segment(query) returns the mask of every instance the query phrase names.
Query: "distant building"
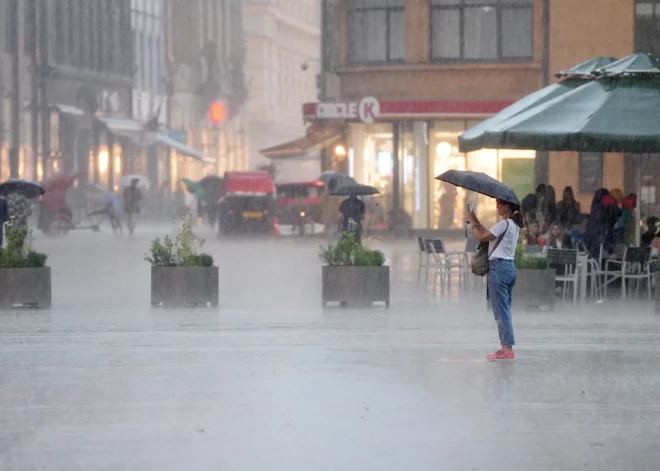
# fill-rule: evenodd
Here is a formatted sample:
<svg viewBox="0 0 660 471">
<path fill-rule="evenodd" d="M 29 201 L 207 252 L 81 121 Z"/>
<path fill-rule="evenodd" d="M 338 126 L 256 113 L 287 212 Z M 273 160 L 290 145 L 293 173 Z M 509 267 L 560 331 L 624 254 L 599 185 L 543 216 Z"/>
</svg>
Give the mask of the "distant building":
<svg viewBox="0 0 660 471">
<path fill-rule="evenodd" d="M 130 16 L 130 0 L 74 0 L 51 2 L 16 1 L 18 8 L 18 22 L 10 13 L 12 0 L 0 2 L 0 21 L 5 31 L 10 31 L 14 24 L 18 29 L 18 44 L 10 44 L 10 35 L 4 35 L 0 70 L 3 89 L 9 92 L 2 98 L 2 129 L 8 130 L 11 91 L 10 68 L 12 55 L 18 47 L 21 74 L 20 87 L 21 103 L 28 105 L 21 112 L 21 146 L 19 158 L 19 175 L 40 178 L 54 173 L 75 171 L 88 173 L 91 180 L 107 182 L 112 168 L 112 159 L 98 151 L 108 129 L 95 118 L 99 115 L 130 119 L 131 112 L 132 66 Z M 30 85 L 35 70 L 40 86 L 37 100 L 40 121 L 38 154 L 43 155 L 44 169 L 30 148 L 30 108 L 32 103 Z M 6 149 L 8 133 L 4 133 L 2 143 L 3 148 L 0 172 L 3 179 L 9 172 L 8 153 Z M 30 60 L 32 48 L 36 48 L 39 66 L 32 68 Z M 37 9 L 36 24 L 31 21 L 28 8 L 33 3 Z M 121 144 L 117 144 L 120 160 L 123 152 Z"/>
<path fill-rule="evenodd" d="M 245 0 L 245 26 L 247 45 L 246 75 L 250 84 L 250 93 L 248 105 L 249 122 L 248 133 L 250 145 L 250 167 L 255 168 L 260 165 L 271 163 L 259 151 L 305 135 L 305 126 L 300 115 L 300 108 L 303 103 L 317 99 L 317 80 L 320 62 L 320 0 L 289 0 L 285 2 Z M 274 159 L 280 171 L 277 179 L 286 180 L 316 179 L 320 172 L 318 151 L 288 159 Z"/>
<path fill-rule="evenodd" d="M 245 50 L 242 30 L 243 6 L 240 0 L 169 0 L 166 4 L 167 74 L 170 109 L 169 126 L 174 136 L 183 140 L 190 146 L 201 151 L 204 157 L 200 165 L 183 166 L 183 157 L 179 157 L 172 165 L 174 180 L 183 177 L 198 179 L 207 174 L 223 173 L 227 170 L 242 170 L 248 167 L 248 158 L 244 110 L 247 92 L 244 74 Z"/>
</svg>

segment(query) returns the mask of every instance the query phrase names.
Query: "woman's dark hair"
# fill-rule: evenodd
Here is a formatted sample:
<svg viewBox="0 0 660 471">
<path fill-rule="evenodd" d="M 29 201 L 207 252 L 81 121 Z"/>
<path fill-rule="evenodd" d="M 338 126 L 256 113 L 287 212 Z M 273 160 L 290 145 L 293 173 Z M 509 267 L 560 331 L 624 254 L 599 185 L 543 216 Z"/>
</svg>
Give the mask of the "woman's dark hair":
<svg viewBox="0 0 660 471">
<path fill-rule="evenodd" d="M 608 190 L 604 188 L 599 188 L 594 194 L 592 201 L 591 210 L 592 214 L 595 210 L 603 207 L 602 200 L 603 196 L 609 195 L 609 190 Z"/>
<path fill-rule="evenodd" d="M 571 202 L 575 201 L 574 193 L 572 187 L 570 186 L 566 186 L 563 191 L 562 201 L 567 202 Z"/>
<path fill-rule="evenodd" d="M 497 199 L 497 204 L 503 204 L 507 205 L 510 213 L 512 217 L 510 217 L 519 228 L 524 228 L 524 217 L 521 209 L 519 205 L 503 200 Z"/>
<path fill-rule="evenodd" d="M 547 199 L 546 205 L 550 203 L 555 204 L 556 204 L 556 193 L 555 189 L 552 185 L 548 185 L 546 189 L 546 201 Z"/>
</svg>

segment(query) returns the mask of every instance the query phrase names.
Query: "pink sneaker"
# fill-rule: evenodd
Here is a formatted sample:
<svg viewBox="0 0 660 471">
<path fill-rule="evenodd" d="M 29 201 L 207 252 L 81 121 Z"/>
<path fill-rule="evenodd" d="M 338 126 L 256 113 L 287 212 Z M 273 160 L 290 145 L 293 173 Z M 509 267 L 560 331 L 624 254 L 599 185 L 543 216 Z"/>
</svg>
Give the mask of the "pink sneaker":
<svg viewBox="0 0 660 471">
<path fill-rule="evenodd" d="M 509 361 L 514 361 L 515 359 L 515 355 L 513 351 L 507 352 L 501 349 L 497 351 L 493 354 L 487 356 L 487 359 L 491 361 L 502 361 L 500 360 Z"/>
</svg>

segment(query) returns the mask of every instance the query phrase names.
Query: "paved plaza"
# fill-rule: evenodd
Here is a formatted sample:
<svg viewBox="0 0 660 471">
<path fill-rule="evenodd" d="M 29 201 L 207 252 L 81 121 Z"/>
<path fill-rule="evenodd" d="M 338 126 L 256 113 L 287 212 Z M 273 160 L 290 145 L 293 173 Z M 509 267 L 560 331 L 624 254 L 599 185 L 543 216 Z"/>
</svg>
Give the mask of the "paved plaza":
<svg viewBox="0 0 660 471">
<path fill-rule="evenodd" d="M 36 239 L 35 248 L 48 252 L 53 272 L 53 308 L 47 311 L 13 311 L 0 314 L 0 470 L 219 470 L 242 471 L 382 470 L 446 471 L 657 470 L 660 465 L 660 318 L 647 302 L 560 305 L 555 312 L 513 312 L 518 344 L 516 363 L 498 365 L 484 360 L 497 346 L 496 329 L 479 287 L 434 291 L 416 287 L 417 255 L 414 242 L 372 242 L 385 250 L 392 268 L 392 300 L 390 309 L 321 309 L 319 241 L 218 239 L 208 230 L 204 249 L 213 255 L 220 268 L 220 307 L 216 309 L 163 310 L 150 308 L 150 266 L 143 260 L 152 237 L 168 232 L 164 227 L 140 227 L 134 238 L 79 232 L 62 239 Z"/>
</svg>

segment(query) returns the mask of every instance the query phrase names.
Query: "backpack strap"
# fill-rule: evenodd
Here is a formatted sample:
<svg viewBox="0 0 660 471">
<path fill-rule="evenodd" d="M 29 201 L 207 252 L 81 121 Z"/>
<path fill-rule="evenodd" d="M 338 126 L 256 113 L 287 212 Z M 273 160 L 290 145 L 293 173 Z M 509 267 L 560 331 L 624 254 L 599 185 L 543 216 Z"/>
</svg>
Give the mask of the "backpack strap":
<svg viewBox="0 0 660 471">
<path fill-rule="evenodd" d="M 508 231 L 509 224 L 509 220 L 507 218 L 506 222 L 506 226 L 505 230 L 497 240 L 495 245 L 492 251 L 488 253 L 488 259 L 492 255 L 499 245 Z"/>
</svg>

